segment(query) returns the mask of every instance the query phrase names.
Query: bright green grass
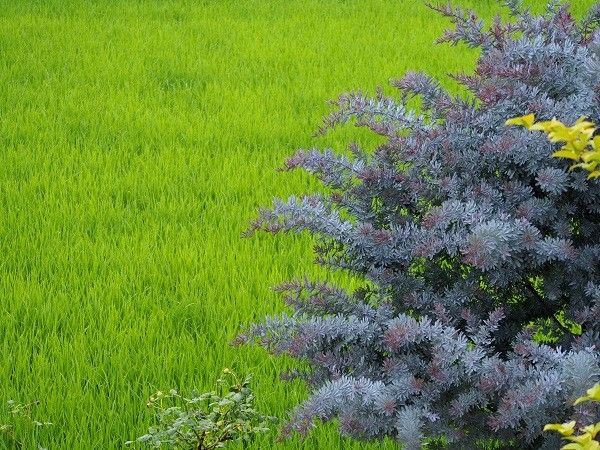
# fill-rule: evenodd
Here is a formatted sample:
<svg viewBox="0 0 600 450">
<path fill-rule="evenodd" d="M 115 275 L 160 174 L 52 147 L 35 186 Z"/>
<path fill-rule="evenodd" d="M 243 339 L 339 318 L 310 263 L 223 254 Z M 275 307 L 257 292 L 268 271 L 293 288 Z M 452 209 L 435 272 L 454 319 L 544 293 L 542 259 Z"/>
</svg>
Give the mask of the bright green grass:
<svg viewBox="0 0 600 450">
<path fill-rule="evenodd" d="M 342 149 L 350 138 L 373 144 L 367 135 L 344 130 L 316 140 L 310 137 L 329 108 L 324 101 L 346 90 L 372 89 L 410 69 L 423 69 L 436 76 L 472 68 L 476 52 L 431 44 L 447 23 L 416 0 L 365 0 L 115 1 L 97 2 L 0 0 L 0 407 L 10 398 L 23 402 L 40 399 L 37 417 L 56 423 L 40 441 L 51 449 L 112 449 L 144 432 L 151 419 L 144 402 L 157 388 L 210 389 L 223 366 L 253 373 L 260 409 L 279 416 L 307 395 L 301 385 L 280 382 L 277 375 L 284 363 L 255 348 L 230 348 L 228 344 L 240 326 L 283 308 L 270 286 L 306 274 L 328 276 L 313 266 L 309 237 L 259 235 L 246 241 L 239 237 L 259 205 L 270 205 L 271 198 L 318 188 L 304 173 L 276 174 L 285 156 L 298 147 L 334 145 Z M 271 434 L 253 448 L 372 448 L 340 440 L 332 427 L 320 427 L 303 443 L 295 439 L 276 445 Z M 475 7 L 489 18 L 495 1 L 475 0 L 456 2 Z M 25 448 L 34 448 L 22 430 Z M 0 423 L 10 420 L 2 408 Z"/>
</svg>

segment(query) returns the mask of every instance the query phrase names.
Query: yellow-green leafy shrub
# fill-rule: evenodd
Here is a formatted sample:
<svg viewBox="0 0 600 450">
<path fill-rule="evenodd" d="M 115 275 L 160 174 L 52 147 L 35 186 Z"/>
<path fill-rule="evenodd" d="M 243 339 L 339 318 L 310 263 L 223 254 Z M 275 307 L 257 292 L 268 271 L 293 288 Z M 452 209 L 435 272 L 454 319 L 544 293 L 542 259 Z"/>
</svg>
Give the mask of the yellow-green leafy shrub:
<svg viewBox="0 0 600 450">
<path fill-rule="evenodd" d="M 600 443 L 596 438 L 600 430 L 600 422 L 582 427 L 577 430 L 575 420 L 561 424 L 549 424 L 544 427 L 544 431 L 556 431 L 562 434 L 563 438 L 571 442 L 560 449 L 562 450 L 600 450 Z M 597 384 L 587 391 L 587 395 L 581 397 L 576 400 L 574 404 L 576 405 L 583 402 L 590 401 L 600 402 L 600 384 Z M 579 430 L 579 434 L 574 433 Z"/>
<path fill-rule="evenodd" d="M 571 169 L 582 168 L 590 172 L 588 178 L 595 178 L 600 177 L 600 170 L 597 169 L 600 162 L 600 135 L 594 136 L 596 128 L 592 122 L 587 121 L 585 117 L 580 117 L 570 128 L 555 118 L 547 121 L 535 122 L 535 114 L 529 114 L 527 115 L 510 119 L 505 123 L 508 125 L 519 125 L 524 126 L 530 130 L 535 130 L 544 131 L 551 142 L 565 144 L 559 150 L 553 153 L 553 156 L 565 158 L 577 161 L 571 167 Z"/>
</svg>

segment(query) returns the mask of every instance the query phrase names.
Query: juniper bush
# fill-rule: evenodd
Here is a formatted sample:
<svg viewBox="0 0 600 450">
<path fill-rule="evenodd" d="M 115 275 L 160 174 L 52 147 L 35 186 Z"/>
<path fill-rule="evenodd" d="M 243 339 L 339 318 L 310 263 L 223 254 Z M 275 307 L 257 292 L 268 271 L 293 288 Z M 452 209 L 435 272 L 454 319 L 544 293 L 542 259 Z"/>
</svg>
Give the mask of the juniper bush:
<svg viewBox="0 0 600 450">
<path fill-rule="evenodd" d="M 468 97 L 449 94 L 437 81 L 421 73 L 410 73 L 391 83 L 400 90 L 397 97 L 351 93 L 340 96 L 322 131 L 350 122 L 383 136 L 386 141 L 372 152 L 351 145 L 351 155 L 329 149 L 299 150 L 285 162 L 285 170 L 301 168 L 318 177 L 328 188 L 324 193 L 273 201 L 272 208 L 262 210 L 247 232 L 309 232 L 314 235 L 317 261 L 333 270 L 349 271 L 364 281 L 364 286 L 351 292 L 323 281 L 292 281 L 278 287 L 292 311 L 248 327 L 239 337 L 239 342 L 256 342 L 275 354 L 287 354 L 307 363 L 307 368 L 288 375 L 304 378 L 311 388 L 310 397 L 292 412 L 284 432 L 306 432 L 318 421 L 337 419 L 342 434 L 367 441 L 391 436 L 408 449 L 420 448 L 426 441 L 442 437 L 453 448 L 477 448 L 493 436 L 503 441 L 504 448 L 558 448 L 559 437 L 542 431 L 546 423 L 591 414 L 587 405 L 572 406 L 574 399 L 600 379 L 600 182 L 580 170 L 569 171 L 570 161 L 551 157 L 558 145 L 520 127 L 505 126 L 505 119 L 530 113 L 544 121 L 558 116 L 568 124 L 582 116 L 600 124 L 600 3 L 581 22 L 574 20 L 568 7 L 553 1 L 542 15 L 532 14 L 516 0 L 506 1 L 510 17 L 485 27 L 473 12 L 447 6 L 431 6 L 455 24 L 439 41 L 464 43 L 481 51 L 474 74 L 453 76 L 470 92 Z M 414 96 L 420 99 L 419 111 L 412 111 L 408 105 Z"/>
</svg>

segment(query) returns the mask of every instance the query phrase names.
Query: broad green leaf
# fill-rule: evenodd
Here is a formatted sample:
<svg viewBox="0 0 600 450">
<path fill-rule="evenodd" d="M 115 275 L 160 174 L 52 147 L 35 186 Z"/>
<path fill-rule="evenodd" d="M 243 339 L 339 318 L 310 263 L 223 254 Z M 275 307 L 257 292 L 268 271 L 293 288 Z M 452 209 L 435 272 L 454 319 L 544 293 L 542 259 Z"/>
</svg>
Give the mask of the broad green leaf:
<svg viewBox="0 0 600 450">
<path fill-rule="evenodd" d="M 535 130 L 547 132 L 547 133 L 560 128 L 561 127 L 566 128 L 564 124 L 555 118 L 548 121 L 542 121 L 535 124 L 528 128 L 531 130 Z"/>
<path fill-rule="evenodd" d="M 558 127 L 552 131 L 548 135 L 548 139 L 552 142 L 572 142 L 576 137 L 575 133 L 572 132 L 568 127 L 562 126 L 563 127 Z"/>
<path fill-rule="evenodd" d="M 565 439 L 583 445 L 585 449 L 592 441 L 592 435 L 588 433 L 583 433 L 585 434 L 574 436 L 566 436 Z"/>
<path fill-rule="evenodd" d="M 562 150 L 562 149 L 557 151 L 552 154 L 553 157 L 560 157 L 575 160 L 579 160 L 579 154 L 576 152 L 572 150 Z"/>
<path fill-rule="evenodd" d="M 585 401 L 600 401 L 600 384 L 596 384 L 591 388 L 587 390 L 586 395 L 579 398 L 575 401 L 574 406 Z M 597 172 L 599 172 L 599 175 L 594 175 L 594 179 L 600 175 L 600 171 L 593 171 L 588 177 L 588 178 Z"/>
<path fill-rule="evenodd" d="M 571 170 L 575 168 L 581 168 L 583 169 L 591 172 L 595 170 L 598 164 L 597 160 L 589 163 L 581 163 L 575 164 L 570 168 Z"/>
<path fill-rule="evenodd" d="M 581 444 L 575 443 L 571 443 L 561 447 L 561 450 L 585 450 L 585 449 Z"/>
<path fill-rule="evenodd" d="M 591 399 L 595 401 L 600 401 L 600 384 L 596 384 L 591 388 L 587 391 L 587 394 L 590 398 Z"/>
<path fill-rule="evenodd" d="M 566 423 L 560 424 L 548 424 L 544 426 L 544 431 L 556 431 L 565 436 L 570 436 L 574 433 L 576 421 L 571 421 Z"/>
<path fill-rule="evenodd" d="M 598 433 L 599 431 L 600 433 L 600 422 L 593 425 L 589 425 L 583 428 L 582 430 L 583 432 L 591 434 L 592 438 L 595 438 Z"/>
<path fill-rule="evenodd" d="M 590 122 L 591 121 L 586 121 L 584 116 L 581 116 L 575 123 L 571 128 L 573 130 L 583 134 L 589 137 L 591 137 L 596 129 L 594 123 Z"/>
<path fill-rule="evenodd" d="M 507 125 L 512 125 L 523 126 L 529 129 L 531 128 L 535 121 L 535 115 L 532 113 L 527 115 L 513 118 L 509 119 L 504 123 Z"/>
<path fill-rule="evenodd" d="M 581 159 L 585 162 L 598 161 L 600 161 L 600 151 L 590 151 L 586 152 L 581 155 Z"/>
</svg>

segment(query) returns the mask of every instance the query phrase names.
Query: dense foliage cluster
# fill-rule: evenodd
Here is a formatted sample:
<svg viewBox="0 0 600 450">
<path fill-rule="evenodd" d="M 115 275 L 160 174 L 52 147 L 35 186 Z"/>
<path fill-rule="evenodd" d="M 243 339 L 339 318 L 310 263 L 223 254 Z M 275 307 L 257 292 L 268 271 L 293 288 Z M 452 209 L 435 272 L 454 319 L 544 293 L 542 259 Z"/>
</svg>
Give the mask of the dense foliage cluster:
<svg viewBox="0 0 600 450">
<path fill-rule="evenodd" d="M 213 450 L 226 447 L 228 443 L 240 441 L 246 443 L 250 442 L 257 434 L 269 431 L 268 425 L 275 422 L 276 418 L 259 414 L 254 408 L 254 396 L 250 386 L 251 376 L 241 379 L 229 369 L 224 369 L 222 378 L 217 381 L 218 391 L 201 393 L 193 392 L 190 398 L 185 397 L 173 389 L 166 393 L 159 391 L 150 398 L 147 405 L 155 411 L 157 424 L 149 428 L 148 432 L 133 441 L 127 441 L 125 445 L 140 444 L 147 448 L 167 448 L 185 450 Z"/>
<path fill-rule="evenodd" d="M 473 13 L 447 7 L 434 7 L 456 25 L 441 41 L 463 42 L 482 51 L 474 74 L 455 77 L 472 95 L 467 99 L 449 94 L 433 78 L 414 72 L 393 83 L 401 92 L 399 100 L 379 93 L 372 99 L 360 93 L 342 95 L 323 129 L 352 121 L 384 137 L 386 141 L 372 153 L 351 145 L 351 156 L 331 150 L 301 150 L 287 160 L 286 169 L 302 168 L 315 175 L 328 187 L 326 193 L 275 201 L 272 209 L 262 211 L 249 231 L 298 232 L 306 230 L 316 235 L 317 262 L 332 268 L 347 270 L 365 280 L 363 288 L 350 292 L 324 282 L 294 281 L 279 287 L 293 311 L 250 327 L 239 340 L 257 342 L 275 354 L 288 354 L 308 363 L 308 369 L 289 374 L 305 378 L 312 388 L 311 397 L 293 411 L 286 430 L 305 432 L 318 420 L 338 419 L 341 433 L 361 439 L 395 438 L 409 449 L 419 448 L 425 440 L 443 436 L 452 448 L 476 448 L 492 435 L 517 448 L 558 448 L 558 436 L 542 431 L 545 424 L 573 417 L 586 424 L 599 413 L 594 403 L 571 404 L 600 378 L 600 182 L 581 170 L 569 171 L 569 160 L 551 157 L 558 145 L 522 128 L 505 126 L 505 119 L 530 113 L 545 121 L 557 116 L 569 124 L 582 116 L 600 124 L 600 4 L 579 25 L 566 7 L 555 2 L 539 17 L 522 8 L 518 1 L 507 1 L 511 17 L 506 23 L 496 17 L 489 31 Z M 421 112 L 411 111 L 407 104 L 414 96 L 420 98 Z"/>
</svg>

